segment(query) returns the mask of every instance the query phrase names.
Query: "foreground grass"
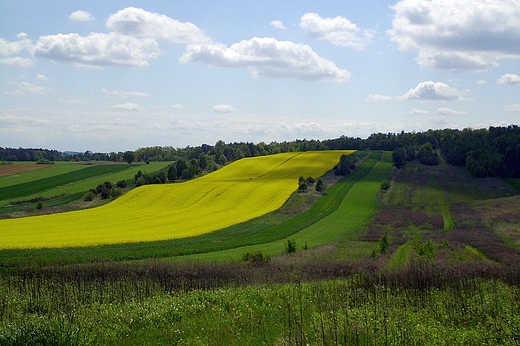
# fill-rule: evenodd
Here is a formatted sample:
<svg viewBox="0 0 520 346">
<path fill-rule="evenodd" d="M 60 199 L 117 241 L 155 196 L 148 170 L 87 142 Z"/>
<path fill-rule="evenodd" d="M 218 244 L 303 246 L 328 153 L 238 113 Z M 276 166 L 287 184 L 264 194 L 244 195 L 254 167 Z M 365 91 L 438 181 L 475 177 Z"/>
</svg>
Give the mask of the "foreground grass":
<svg viewBox="0 0 520 346">
<path fill-rule="evenodd" d="M 355 274 L 342 279 L 310 282 L 302 281 L 298 270 L 286 273 L 289 283 L 262 284 L 248 287 L 216 287 L 210 290 L 166 291 L 167 281 L 138 278 L 120 280 L 109 276 L 93 280 L 31 276 L 0 278 L 0 345 L 48 344 L 61 345 L 324 345 L 514 345 L 520 343 L 520 287 L 494 279 L 476 279 L 458 276 L 456 271 L 447 276 L 425 268 L 419 268 L 411 271 L 380 276 Z M 192 277 L 204 285 L 203 278 Z"/>
</svg>

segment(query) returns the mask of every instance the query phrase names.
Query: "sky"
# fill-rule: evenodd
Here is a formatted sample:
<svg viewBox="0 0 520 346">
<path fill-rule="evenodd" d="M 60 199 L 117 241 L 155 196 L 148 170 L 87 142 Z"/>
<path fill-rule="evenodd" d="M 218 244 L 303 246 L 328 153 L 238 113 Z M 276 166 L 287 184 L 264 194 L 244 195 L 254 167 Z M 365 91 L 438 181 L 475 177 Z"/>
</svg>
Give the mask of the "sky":
<svg viewBox="0 0 520 346">
<path fill-rule="evenodd" d="M 131 150 L 151 146 L 183 147 L 214 143 L 291 141 L 297 139 L 328 139 L 343 136 L 367 138 L 372 133 L 389 133 L 443 129 L 484 128 L 520 123 L 520 0 L 404 0 L 400 1 L 356 0 L 311 0 L 133 1 L 70 1 L 0 0 L 0 147 L 37 147 L 61 150 L 105 152 Z"/>
</svg>

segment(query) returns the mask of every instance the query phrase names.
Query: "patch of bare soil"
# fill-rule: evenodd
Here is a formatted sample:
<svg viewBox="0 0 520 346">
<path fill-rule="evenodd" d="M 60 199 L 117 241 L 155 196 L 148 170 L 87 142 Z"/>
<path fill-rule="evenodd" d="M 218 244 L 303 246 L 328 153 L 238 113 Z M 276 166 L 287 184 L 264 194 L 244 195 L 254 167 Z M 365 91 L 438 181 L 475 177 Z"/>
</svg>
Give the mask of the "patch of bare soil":
<svg viewBox="0 0 520 346">
<path fill-rule="evenodd" d="M 7 164 L 3 165 L 0 165 L 0 177 L 15 175 L 22 173 L 40 169 L 41 169 L 53 166 L 51 165 L 39 164 Z"/>
</svg>

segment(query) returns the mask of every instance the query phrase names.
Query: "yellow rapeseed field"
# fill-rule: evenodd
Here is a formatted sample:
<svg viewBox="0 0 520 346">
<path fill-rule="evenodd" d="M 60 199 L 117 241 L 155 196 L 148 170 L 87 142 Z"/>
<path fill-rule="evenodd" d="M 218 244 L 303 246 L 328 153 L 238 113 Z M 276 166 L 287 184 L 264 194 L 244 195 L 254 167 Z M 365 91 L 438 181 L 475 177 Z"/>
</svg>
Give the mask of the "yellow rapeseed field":
<svg viewBox="0 0 520 346">
<path fill-rule="evenodd" d="M 287 153 L 243 159 L 235 162 L 215 172 L 191 181 L 176 184 L 156 185 L 148 185 L 137 188 L 109 204 L 92 209 L 15 219 L 0 220 L 0 249 L 90 246 L 94 245 L 163 240 L 193 236 L 210 232 L 260 216 L 280 208 L 297 188 L 299 176 L 320 177 L 338 163 L 341 154 L 349 154 L 353 151 L 316 151 L 300 153 Z"/>
</svg>

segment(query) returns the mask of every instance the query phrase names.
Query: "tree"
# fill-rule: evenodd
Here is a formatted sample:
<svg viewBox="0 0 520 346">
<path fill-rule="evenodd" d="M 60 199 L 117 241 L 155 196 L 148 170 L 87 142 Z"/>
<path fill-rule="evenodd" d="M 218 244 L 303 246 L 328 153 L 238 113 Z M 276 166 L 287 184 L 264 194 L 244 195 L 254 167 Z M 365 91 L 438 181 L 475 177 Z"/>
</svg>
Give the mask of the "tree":
<svg viewBox="0 0 520 346">
<path fill-rule="evenodd" d="M 433 145 L 429 142 L 427 142 L 421 146 L 417 155 L 417 159 L 418 159 L 420 163 L 431 166 L 440 164 L 439 163 L 439 159 L 437 154 L 433 149 Z"/>
<path fill-rule="evenodd" d="M 188 168 L 187 163 L 184 159 L 178 159 L 176 163 L 176 167 L 177 175 L 181 175 L 184 171 L 184 170 Z"/>
<path fill-rule="evenodd" d="M 396 148 L 392 153 L 392 159 L 394 164 L 396 168 L 403 168 L 406 162 L 406 153 L 404 148 L 400 147 L 401 148 Z"/>
<path fill-rule="evenodd" d="M 177 171 L 176 166 L 172 164 L 168 167 L 167 176 L 168 180 L 171 181 L 175 180 L 177 177 Z"/>
<path fill-rule="evenodd" d="M 318 179 L 315 189 L 318 192 L 322 192 L 320 193 L 325 194 L 326 187 L 324 182 L 320 179 Z"/>
<path fill-rule="evenodd" d="M 340 162 L 337 166 L 335 173 L 337 175 L 347 175 L 354 171 L 356 167 L 355 165 L 354 158 L 350 155 L 342 155 L 340 158 Z"/>
<path fill-rule="evenodd" d="M 123 160 L 129 164 L 131 164 L 135 159 L 135 155 L 133 151 L 125 151 L 123 155 Z"/>
<path fill-rule="evenodd" d="M 228 161 L 225 155 L 223 154 L 221 154 L 218 158 L 218 164 L 221 165 L 225 165 Z"/>
<path fill-rule="evenodd" d="M 296 241 L 293 239 L 289 239 L 285 244 L 285 249 L 286 253 L 292 253 L 296 252 L 297 248 Z"/>
<path fill-rule="evenodd" d="M 299 192 L 303 192 L 307 191 L 308 186 L 307 181 L 303 176 L 301 176 L 299 177 L 298 186 L 298 190 Z"/>
</svg>

